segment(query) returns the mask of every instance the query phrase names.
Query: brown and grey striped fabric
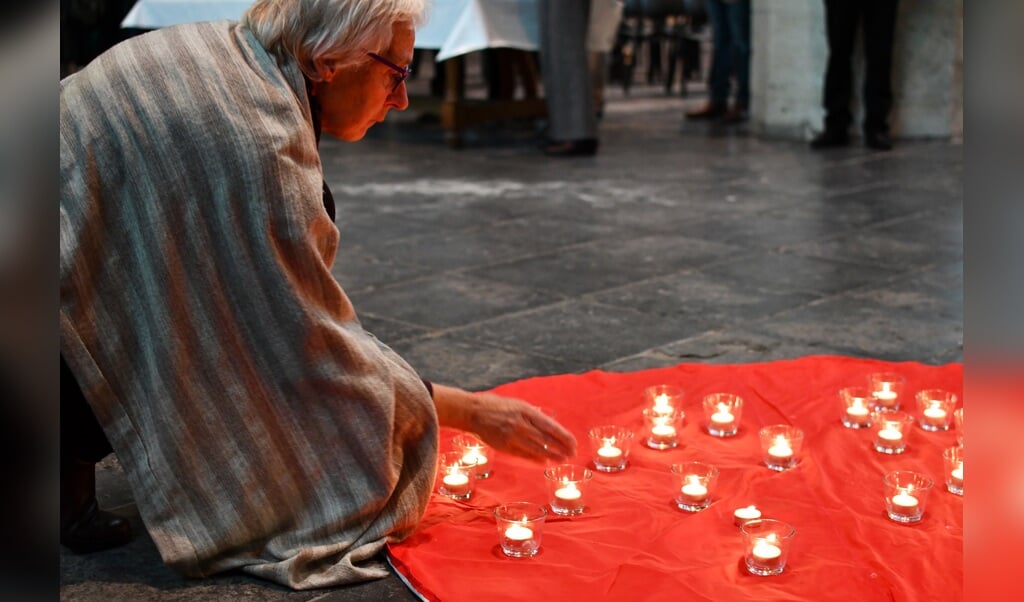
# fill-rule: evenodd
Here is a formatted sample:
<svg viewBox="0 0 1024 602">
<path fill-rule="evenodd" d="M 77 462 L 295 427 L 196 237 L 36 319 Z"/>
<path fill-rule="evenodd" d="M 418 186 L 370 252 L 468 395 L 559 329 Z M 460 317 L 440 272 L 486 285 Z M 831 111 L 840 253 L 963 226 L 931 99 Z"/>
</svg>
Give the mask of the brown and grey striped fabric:
<svg viewBox="0 0 1024 602">
<path fill-rule="evenodd" d="M 243 27 L 228 21 L 170 27 L 127 40 L 60 84 L 60 350 L 81 385 L 128 476 L 141 516 L 165 561 L 190 577 L 237 569 L 302 590 L 380 577 L 387 573 L 375 557 L 387 539 L 407 536 L 425 509 L 434 478 L 438 426 L 434 406 L 420 378 L 401 358 L 362 329 L 347 297 L 330 273 L 339 233 L 322 207 L 322 174 L 302 75 L 294 63 L 278 64 Z"/>
</svg>

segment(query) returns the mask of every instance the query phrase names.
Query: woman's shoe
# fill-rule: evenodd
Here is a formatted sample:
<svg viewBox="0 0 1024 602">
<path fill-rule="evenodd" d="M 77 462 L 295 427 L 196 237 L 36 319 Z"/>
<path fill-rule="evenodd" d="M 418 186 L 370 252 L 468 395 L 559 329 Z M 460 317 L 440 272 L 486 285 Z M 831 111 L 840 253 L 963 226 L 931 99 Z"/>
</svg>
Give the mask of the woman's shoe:
<svg viewBox="0 0 1024 602">
<path fill-rule="evenodd" d="M 591 156 L 596 154 L 598 147 L 598 140 L 594 138 L 570 140 L 549 140 L 543 145 L 542 150 L 546 155 L 556 157 L 585 156 Z"/>
<path fill-rule="evenodd" d="M 62 459 L 60 471 L 60 543 L 77 554 L 81 554 L 100 551 L 124 545 L 132 539 L 131 524 L 125 519 L 99 509 L 95 498 L 95 463 Z"/>
</svg>

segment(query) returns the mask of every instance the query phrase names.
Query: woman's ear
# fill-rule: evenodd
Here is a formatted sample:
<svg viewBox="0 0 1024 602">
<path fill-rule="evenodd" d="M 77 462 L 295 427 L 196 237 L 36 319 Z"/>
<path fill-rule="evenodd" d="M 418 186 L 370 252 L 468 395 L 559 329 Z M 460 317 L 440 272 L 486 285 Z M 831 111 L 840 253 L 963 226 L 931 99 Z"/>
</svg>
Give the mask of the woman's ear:
<svg viewBox="0 0 1024 602">
<path fill-rule="evenodd" d="M 328 82 L 332 81 L 336 77 L 340 70 L 340 61 L 333 58 L 321 58 L 316 60 L 314 64 L 321 79 L 321 81 Z"/>
</svg>

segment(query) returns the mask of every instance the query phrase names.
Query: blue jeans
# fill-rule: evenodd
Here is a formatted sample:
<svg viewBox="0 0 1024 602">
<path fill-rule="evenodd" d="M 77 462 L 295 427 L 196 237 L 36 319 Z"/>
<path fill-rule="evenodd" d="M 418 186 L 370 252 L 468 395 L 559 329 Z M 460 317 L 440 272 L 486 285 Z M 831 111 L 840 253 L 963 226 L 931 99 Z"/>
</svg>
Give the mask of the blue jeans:
<svg viewBox="0 0 1024 602">
<path fill-rule="evenodd" d="M 710 97 L 712 104 L 723 106 L 728 103 L 732 78 L 736 81 L 735 105 L 742 109 L 748 108 L 750 99 L 750 19 L 751 6 L 749 0 L 736 0 L 732 3 L 721 0 L 708 0 L 707 9 L 712 28 L 713 53 L 711 70 L 709 79 Z"/>
</svg>

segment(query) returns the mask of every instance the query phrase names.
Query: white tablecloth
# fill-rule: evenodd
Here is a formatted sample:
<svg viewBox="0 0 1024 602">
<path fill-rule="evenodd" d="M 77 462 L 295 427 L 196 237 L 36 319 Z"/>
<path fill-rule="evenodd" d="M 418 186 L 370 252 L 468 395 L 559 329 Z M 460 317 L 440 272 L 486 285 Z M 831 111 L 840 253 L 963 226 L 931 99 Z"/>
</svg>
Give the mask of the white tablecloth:
<svg viewBox="0 0 1024 602">
<path fill-rule="evenodd" d="M 439 61 L 482 49 L 500 47 L 533 50 L 538 49 L 538 0 L 434 0 L 427 22 L 417 30 L 415 47 L 439 50 L 435 60 Z M 121 23 L 121 27 L 151 29 L 188 22 L 228 19 L 237 20 L 253 0 L 139 0 Z M 611 48 L 622 13 L 622 0 L 592 0 L 590 31 L 588 46 L 591 50 L 607 50 Z"/>
</svg>

